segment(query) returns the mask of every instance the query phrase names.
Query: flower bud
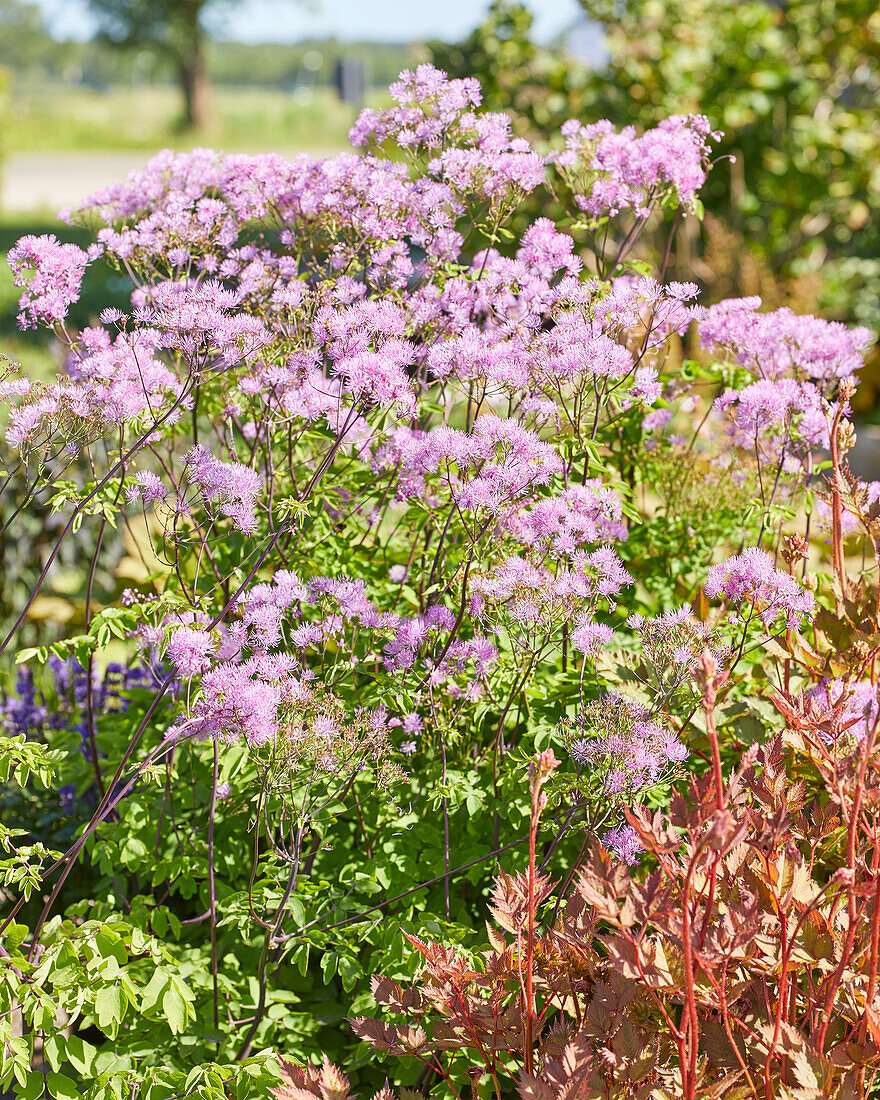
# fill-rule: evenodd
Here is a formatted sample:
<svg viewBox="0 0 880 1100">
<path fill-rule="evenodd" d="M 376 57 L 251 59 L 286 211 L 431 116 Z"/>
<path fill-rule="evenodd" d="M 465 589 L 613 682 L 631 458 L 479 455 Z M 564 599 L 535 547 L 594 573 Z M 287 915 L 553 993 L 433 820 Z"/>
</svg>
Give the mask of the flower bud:
<svg viewBox="0 0 880 1100">
<path fill-rule="evenodd" d="M 790 566 L 799 561 L 807 560 L 809 550 L 809 543 L 804 537 L 798 534 L 787 535 L 783 540 L 782 556 L 786 563 Z"/>
<path fill-rule="evenodd" d="M 540 783 L 543 783 L 549 775 L 558 768 L 561 762 L 556 758 L 552 749 L 548 749 L 539 753 L 530 764 L 530 778 L 535 779 Z"/>
</svg>

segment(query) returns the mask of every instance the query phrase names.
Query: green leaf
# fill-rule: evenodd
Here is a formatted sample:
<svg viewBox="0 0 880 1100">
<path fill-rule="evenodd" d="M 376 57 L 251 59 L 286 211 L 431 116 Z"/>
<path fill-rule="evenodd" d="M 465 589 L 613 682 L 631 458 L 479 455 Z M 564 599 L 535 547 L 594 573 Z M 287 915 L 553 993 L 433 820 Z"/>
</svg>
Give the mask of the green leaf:
<svg viewBox="0 0 880 1100">
<path fill-rule="evenodd" d="M 363 977 L 363 970 L 359 963 L 355 959 L 344 956 L 339 956 L 337 969 L 342 983 L 343 989 L 347 992 L 353 988 L 358 978 Z"/>
<path fill-rule="evenodd" d="M 138 867 L 148 855 L 148 850 L 145 844 L 136 837 L 130 836 L 126 838 L 120 852 L 120 858 L 123 864 L 128 868 L 132 870 Z"/>
<path fill-rule="evenodd" d="M 321 968 L 323 979 L 325 983 L 331 979 L 335 973 L 337 968 L 338 956 L 332 951 L 325 952 L 321 960 Z"/>
<path fill-rule="evenodd" d="M 95 1013 L 98 1025 L 103 1030 L 111 1028 L 111 1036 L 115 1036 L 117 1030 L 124 1017 L 127 1006 L 127 1002 L 120 987 L 114 984 L 105 986 L 100 989 L 95 999 Z"/>
<path fill-rule="evenodd" d="M 95 935 L 95 945 L 101 957 L 105 959 L 112 958 L 121 966 L 127 965 L 128 956 L 121 938 L 114 933 L 102 930 Z"/>
<path fill-rule="evenodd" d="M 91 1076 L 93 1072 L 93 1062 L 98 1052 L 96 1048 L 78 1036 L 74 1035 L 67 1040 L 67 1058 L 70 1063 L 77 1071 L 85 1076 Z"/>
<path fill-rule="evenodd" d="M 308 971 L 308 967 L 310 950 L 310 945 L 304 942 L 297 950 L 292 957 L 292 961 L 296 966 L 302 976 L 305 977 Z"/>
<path fill-rule="evenodd" d="M 170 974 L 164 967 L 157 967 L 150 980 L 141 992 L 141 1000 L 140 1011 L 147 1016 L 156 1012 L 166 990 L 170 983 Z"/>
<path fill-rule="evenodd" d="M 17 1093 L 17 1100 L 38 1100 L 43 1094 L 43 1077 L 38 1073 L 30 1073 L 26 1083 Z"/>
<path fill-rule="evenodd" d="M 176 988 L 172 987 L 165 992 L 162 1001 L 163 1011 L 173 1033 L 180 1034 L 185 1030 L 187 1021 L 187 1009 L 186 1002 Z"/>
<path fill-rule="evenodd" d="M 47 1075 L 47 1084 L 51 1095 L 62 1100 L 80 1100 L 80 1091 L 78 1086 L 72 1079 L 61 1073 L 55 1072 L 49 1072 Z"/>
<path fill-rule="evenodd" d="M 4 945 L 7 950 L 12 950 L 20 946 L 28 936 L 28 925 L 13 922 L 7 928 L 4 934 Z"/>
<path fill-rule="evenodd" d="M 62 1035 L 55 1034 L 46 1039 L 44 1046 L 44 1051 L 51 1067 L 57 1071 L 63 1063 L 65 1059 L 66 1047 L 66 1042 Z"/>
</svg>

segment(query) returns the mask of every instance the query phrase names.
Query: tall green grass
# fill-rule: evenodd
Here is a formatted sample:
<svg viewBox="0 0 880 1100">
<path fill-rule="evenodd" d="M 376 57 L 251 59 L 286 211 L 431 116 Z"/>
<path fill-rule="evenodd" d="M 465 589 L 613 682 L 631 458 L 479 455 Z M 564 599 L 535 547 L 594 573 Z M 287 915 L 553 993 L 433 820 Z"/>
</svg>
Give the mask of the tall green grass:
<svg viewBox="0 0 880 1100">
<path fill-rule="evenodd" d="M 57 84 L 17 89 L 3 130 L 4 154 L 55 151 L 146 150 L 171 146 L 179 150 L 207 144 L 228 151 L 254 152 L 275 150 L 331 154 L 347 147 L 347 133 L 358 111 L 353 106 L 341 103 L 331 89 L 315 88 L 308 103 L 299 101 L 293 92 L 255 87 L 215 87 L 216 127 L 198 132 L 182 130 L 176 123 L 180 115 L 180 95 L 174 86 L 132 86 L 98 90 L 77 85 Z"/>
</svg>

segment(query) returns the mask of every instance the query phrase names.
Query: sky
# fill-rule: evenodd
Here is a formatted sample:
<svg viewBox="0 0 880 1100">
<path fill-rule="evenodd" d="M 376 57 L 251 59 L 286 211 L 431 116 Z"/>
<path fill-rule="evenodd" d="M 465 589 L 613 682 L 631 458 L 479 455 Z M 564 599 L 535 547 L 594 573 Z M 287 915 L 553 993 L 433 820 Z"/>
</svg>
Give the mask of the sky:
<svg viewBox="0 0 880 1100">
<path fill-rule="evenodd" d="M 218 29 L 222 26 L 224 37 L 243 42 L 289 42 L 304 38 L 335 36 L 344 40 L 406 41 L 433 38 L 455 41 L 461 39 L 480 23 L 489 5 L 489 0 L 304 0 L 237 0 L 228 5 L 224 19 L 214 21 Z M 85 0 L 35 0 L 44 13 L 48 29 L 55 37 L 87 39 L 93 32 L 94 26 Z M 581 10 L 576 0 L 525 0 L 535 16 L 535 39 L 546 42 L 577 21 Z M 218 13 L 225 7 L 220 3 Z"/>
</svg>

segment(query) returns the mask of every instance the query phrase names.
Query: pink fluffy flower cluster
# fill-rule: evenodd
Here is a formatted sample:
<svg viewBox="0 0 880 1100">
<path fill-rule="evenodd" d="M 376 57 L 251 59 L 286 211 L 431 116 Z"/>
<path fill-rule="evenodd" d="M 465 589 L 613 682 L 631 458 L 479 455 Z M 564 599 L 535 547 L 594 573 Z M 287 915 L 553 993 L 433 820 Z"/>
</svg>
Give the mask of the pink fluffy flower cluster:
<svg viewBox="0 0 880 1100">
<path fill-rule="evenodd" d="M 626 797 L 656 783 L 664 772 L 687 759 L 687 749 L 659 714 L 654 714 L 644 704 L 615 692 L 610 692 L 586 707 L 580 716 L 569 746 L 570 755 L 581 769 L 601 768 L 604 793 L 614 797 Z"/>
<path fill-rule="evenodd" d="M 87 449 L 89 463 L 70 499 L 109 509 L 156 506 L 140 518 L 168 575 L 148 599 L 126 598 L 144 619 L 133 633 L 154 660 L 167 662 L 178 708 L 170 735 L 270 743 L 322 690 L 333 691 L 407 755 L 495 706 L 499 745 L 530 675 L 571 677 L 570 655 L 577 653 L 577 676 L 565 682 L 586 702 L 585 666 L 596 672 L 595 699 L 570 753 L 581 769 L 601 771 L 604 797 L 624 799 L 669 775 L 686 753 L 665 713 L 685 692 L 701 651 L 726 651 L 686 608 L 621 624 L 624 593 L 643 606 L 642 563 L 654 544 L 630 535 L 640 513 L 634 468 L 654 462 L 665 430 L 687 460 L 738 462 L 742 478 L 778 461 L 764 510 L 769 514 L 788 476 L 801 476 L 813 449 L 825 445 L 840 383 L 860 366 L 868 334 L 744 299 L 701 307 L 697 284 L 652 278 L 628 253 L 668 207 L 696 215 L 715 136 L 702 116 L 673 117 L 645 133 L 571 120 L 548 156 L 516 137 L 506 116 L 482 111 L 480 87 L 423 64 L 391 86 L 392 107 L 362 112 L 350 135 L 358 150 L 329 158 L 162 153 L 122 183 L 92 196 L 74 216 L 98 225 L 96 242 L 87 252 L 51 237 L 24 237 L 10 255 L 24 326 L 45 325 L 66 348 L 64 373 L 48 384 L 3 378 L 7 440 L 26 460 Z M 747 550 L 710 571 L 704 591 L 766 624 L 795 629 L 812 610 L 812 596 L 761 550 Z M 642 647 L 655 672 L 653 708 L 601 691 L 599 665 L 617 627 Z M 130 305 L 74 324 L 83 276 L 98 261 L 132 278 Z M 729 388 L 697 391 L 678 351 L 693 329 Z M 517 234 L 503 224 L 521 199 L 542 189 L 567 206 L 565 219 L 538 218 Z M 714 457 L 690 444 L 708 422 Z M 612 839 L 623 859 L 635 853 L 625 829 Z M 583 236 L 599 228 L 592 253 Z"/>
<path fill-rule="evenodd" d="M 555 157 L 556 164 L 573 186 L 577 207 L 594 218 L 607 217 L 629 209 L 639 218 L 648 217 L 654 202 L 671 190 L 685 208 L 693 209 L 699 189 L 705 181 L 711 140 L 716 137 L 705 116 L 671 116 L 655 128 L 638 135 L 632 126 L 616 133 L 610 122 L 604 121 L 588 125 L 572 120 L 562 126 L 566 149 Z M 592 180 L 588 191 L 582 193 L 579 175 Z"/>
<path fill-rule="evenodd" d="M 849 328 L 840 322 L 831 322 L 809 315 L 798 315 L 787 307 L 764 313 L 759 312 L 762 302 L 758 296 L 726 300 L 708 308 L 699 325 L 700 340 L 707 348 L 725 353 L 759 378 L 774 380 L 786 378 L 817 383 L 850 376 L 862 366 L 864 353 L 873 343 L 873 334 L 865 327 Z"/>
<path fill-rule="evenodd" d="M 54 234 L 40 236 L 28 235 L 21 238 L 9 252 L 7 258 L 15 285 L 26 288 L 20 299 L 19 325 L 24 329 L 63 321 L 71 304 L 79 300 L 82 280 L 88 265 L 103 251 L 99 245 L 92 245 L 88 251 L 84 251 L 74 244 L 60 243 Z"/>
<path fill-rule="evenodd" d="M 711 568 L 704 587 L 706 593 L 710 598 L 720 597 L 739 608 L 740 616 L 758 615 L 766 627 L 781 619 L 788 630 L 797 629 L 805 617 L 814 611 L 814 597 L 790 575 L 775 567 L 773 559 L 767 552 L 756 548 L 751 548 Z"/>
</svg>

